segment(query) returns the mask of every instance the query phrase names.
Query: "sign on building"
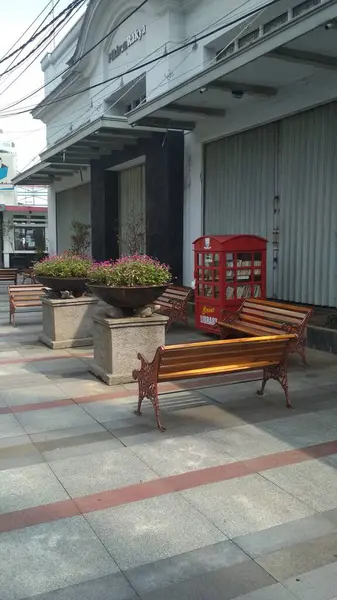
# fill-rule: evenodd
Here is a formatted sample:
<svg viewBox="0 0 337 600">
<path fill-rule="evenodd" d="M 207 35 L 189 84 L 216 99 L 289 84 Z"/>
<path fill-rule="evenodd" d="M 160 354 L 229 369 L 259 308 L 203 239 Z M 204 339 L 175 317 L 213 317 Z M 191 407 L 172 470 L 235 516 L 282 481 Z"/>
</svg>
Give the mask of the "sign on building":
<svg viewBox="0 0 337 600">
<path fill-rule="evenodd" d="M 137 29 L 129 35 L 127 37 L 122 43 L 118 45 L 109 52 L 108 59 L 110 64 L 114 60 L 136 42 L 142 40 L 142 39 L 146 33 L 146 25 L 143 25 L 141 28 Z"/>
<path fill-rule="evenodd" d="M 12 180 L 16 173 L 15 162 L 15 155 L 6 153 L 0 153 L 0 191 L 10 190 L 13 191 L 14 187 Z"/>
</svg>

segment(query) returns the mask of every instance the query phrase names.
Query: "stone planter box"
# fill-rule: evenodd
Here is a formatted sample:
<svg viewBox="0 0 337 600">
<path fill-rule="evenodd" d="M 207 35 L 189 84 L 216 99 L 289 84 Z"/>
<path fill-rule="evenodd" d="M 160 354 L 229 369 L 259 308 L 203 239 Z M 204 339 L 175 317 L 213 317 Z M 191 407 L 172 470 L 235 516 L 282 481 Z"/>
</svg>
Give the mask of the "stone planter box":
<svg viewBox="0 0 337 600">
<path fill-rule="evenodd" d="M 93 339 L 93 316 L 97 306 L 98 298 L 85 297 L 66 299 L 54 299 L 42 297 L 43 325 L 43 331 L 39 338 L 41 342 L 53 349 L 57 349 L 86 346 L 92 345 Z"/>
<path fill-rule="evenodd" d="M 143 354 L 148 360 L 152 360 L 158 347 L 165 344 L 165 329 L 168 318 L 154 313 L 151 317 L 106 318 L 97 314 L 93 319 L 94 351 L 94 360 L 89 367 L 90 371 L 108 385 L 113 385 L 133 382 L 132 374 L 133 370 L 139 368 L 138 352 Z"/>
</svg>

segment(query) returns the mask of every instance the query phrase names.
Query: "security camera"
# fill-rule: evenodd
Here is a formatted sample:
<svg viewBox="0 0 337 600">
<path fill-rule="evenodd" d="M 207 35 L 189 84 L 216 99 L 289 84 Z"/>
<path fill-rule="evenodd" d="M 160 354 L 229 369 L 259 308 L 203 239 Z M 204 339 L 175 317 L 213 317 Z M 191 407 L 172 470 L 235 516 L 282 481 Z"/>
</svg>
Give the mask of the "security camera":
<svg viewBox="0 0 337 600">
<path fill-rule="evenodd" d="M 242 99 L 242 98 L 244 94 L 245 93 L 241 90 L 233 90 L 232 92 L 232 96 L 236 99 Z"/>
<path fill-rule="evenodd" d="M 324 27 L 325 27 L 325 30 L 336 29 L 337 27 L 337 20 L 335 19 L 326 23 Z"/>
</svg>

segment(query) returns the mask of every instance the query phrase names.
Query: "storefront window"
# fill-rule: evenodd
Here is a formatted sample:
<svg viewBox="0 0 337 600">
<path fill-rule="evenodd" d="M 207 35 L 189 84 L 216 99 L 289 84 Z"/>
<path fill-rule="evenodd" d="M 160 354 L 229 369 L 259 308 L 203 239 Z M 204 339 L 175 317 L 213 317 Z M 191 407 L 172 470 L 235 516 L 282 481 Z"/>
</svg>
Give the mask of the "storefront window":
<svg viewBox="0 0 337 600">
<path fill-rule="evenodd" d="M 45 250 L 45 231 L 44 227 L 14 227 L 14 243 L 15 251 L 28 251 Z"/>
</svg>

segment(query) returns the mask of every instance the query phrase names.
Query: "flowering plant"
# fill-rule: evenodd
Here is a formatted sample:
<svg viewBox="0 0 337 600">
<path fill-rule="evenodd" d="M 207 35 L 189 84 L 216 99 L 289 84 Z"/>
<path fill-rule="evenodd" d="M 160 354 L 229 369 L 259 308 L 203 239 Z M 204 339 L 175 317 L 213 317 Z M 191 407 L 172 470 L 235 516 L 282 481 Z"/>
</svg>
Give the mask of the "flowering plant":
<svg viewBox="0 0 337 600">
<path fill-rule="evenodd" d="M 166 265 L 146 255 L 135 254 L 135 255 L 124 257 L 114 262 L 110 261 L 93 264 L 88 276 L 90 282 L 111 287 L 157 286 L 164 285 L 170 282 L 171 278 L 170 268 Z"/>
<path fill-rule="evenodd" d="M 79 256 L 71 252 L 67 251 L 61 254 L 48 257 L 39 262 L 34 265 L 34 274 L 37 276 L 41 276 L 65 278 L 88 278 L 88 272 L 92 265 L 92 260 L 88 257 Z"/>
</svg>

